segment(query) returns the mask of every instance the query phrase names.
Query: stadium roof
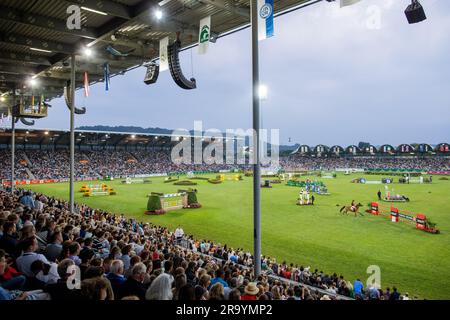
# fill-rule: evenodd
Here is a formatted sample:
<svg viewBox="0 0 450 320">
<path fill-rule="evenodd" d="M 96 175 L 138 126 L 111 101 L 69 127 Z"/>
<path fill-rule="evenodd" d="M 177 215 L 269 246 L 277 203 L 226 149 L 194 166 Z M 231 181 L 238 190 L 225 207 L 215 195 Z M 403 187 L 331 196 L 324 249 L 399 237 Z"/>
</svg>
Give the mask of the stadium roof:
<svg viewBox="0 0 450 320">
<path fill-rule="evenodd" d="M 183 48 L 197 44 L 199 19 L 211 15 L 212 41 L 237 29 L 248 26 L 250 22 L 250 0 L 65 0 L 0 0 L 0 95 L 5 98 L 0 104 L 0 113 L 5 113 L 11 105 L 13 92 L 24 95 L 43 95 L 47 99 L 62 96 L 64 87 L 70 78 L 70 55 L 76 54 L 76 88 L 82 87 L 84 71 L 88 71 L 90 84 L 103 81 L 103 63 L 108 62 L 110 66 L 111 77 L 147 63 L 159 57 L 159 40 L 167 36 L 172 40 L 176 39 L 178 32 Z M 274 0 L 275 15 L 277 15 L 302 5 L 322 1 L 300 0 Z M 78 5 L 81 11 L 81 29 L 69 30 L 66 23 L 69 16 L 67 10 L 70 5 Z M 108 45 L 120 53 L 129 53 L 129 56 L 114 55 L 107 51 Z M 164 14 L 163 18 L 158 21 L 153 12 L 160 7 Z M 88 57 L 82 52 L 87 45 L 96 53 Z M 28 80 L 33 77 L 40 83 L 34 89 L 28 84 Z"/>
<path fill-rule="evenodd" d="M 182 137 L 194 138 L 209 138 L 206 136 L 184 135 L 180 135 L 156 133 L 139 133 L 127 132 L 105 131 L 96 131 L 75 129 L 75 144 L 86 146 L 126 146 L 159 147 L 167 147 L 172 146 L 180 141 Z M 70 131 L 66 130 L 60 130 L 22 129 L 16 129 L 16 143 L 19 145 L 40 145 L 69 146 L 70 140 Z M 11 129 L 0 131 L 0 145 L 8 145 L 11 141 Z M 204 143 L 205 145 L 211 142 L 209 139 L 205 139 Z M 243 138 L 236 137 L 232 140 L 238 140 Z M 224 139 L 223 141 L 229 141 Z"/>
<path fill-rule="evenodd" d="M 201 136 L 196 136 L 192 134 L 184 135 L 180 135 L 157 132 L 152 133 L 132 132 L 103 131 L 75 129 L 75 144 L 79 146 L 127 146 L 150 147 L 171 147 L 184 137 L 191 138 L 206 138 L 202 145 L 206 145 L 211 142 L 207 135 Z M 16 143 L 23 146 L 28 145 L 49 145 L 57 147 L 68 147 L 70 142 L 70 131 L 59 129 L 16 129 Z M 307 150 L 301 148 L 307 145 L 298 146 L 291 154 L 314 154 L 319 153 L 330 154 L 334 153 L 333 147 L 337 147 L 341 148 L 340 153 L 345 154 L 349 147 L 355 147 L 355 145 L 345 146 L 336 146 L 330 147 L 320 144 L 316 146 L 308 146 Z M 410 151 L 415 154 L 422 153 L 436 152 L 448 155 L 450 152 L 450 144 L 446 143 L 438 144 L 418 144 Z M 7 146 L 11 143 L 11 128 L 4 130 L 0 130 L 0 145 Z M 400 146 L 392 147 L 392 154 L 400 155 L 399 147 L 406 144 L 401 144 Z M 374 147 L 374 153 L 386 153 L 380 148 Z M 244 139 L 244 137 L 237 136 L 231 139 L 235 141 Z M 368 154 L 363 150 L 359 150 L 358 154 Z M 222 142 L 229 142 L 228 138 L 223 137 Z M 421 151 L 419 146 L 429 146 Z M 321 146 L 324 149 L 316 149 Z"/>
</svg>

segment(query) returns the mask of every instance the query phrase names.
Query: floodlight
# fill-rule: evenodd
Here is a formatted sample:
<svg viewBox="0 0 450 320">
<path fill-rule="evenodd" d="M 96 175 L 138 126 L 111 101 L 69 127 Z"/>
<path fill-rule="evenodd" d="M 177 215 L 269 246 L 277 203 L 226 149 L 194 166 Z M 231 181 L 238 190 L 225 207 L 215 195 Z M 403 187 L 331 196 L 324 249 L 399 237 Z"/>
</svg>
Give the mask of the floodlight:
<svg viewBox="0 0 450 320">
<path fill-rule="evenodd" d="M 93 52 L 92 49 L 88 48 L 90 47 L 85 47 L 83 51 L 84 55 L 88 57 L 92 56 Z"/>
<path fill-rule="evenodd" d="M 28 80 L 29 85 L 33 87 L 37 85 L 37 80 L 34 78 L 32 78 Z"/>
<path fill-rule="evenodd" d="M 258 92 L 260 100 L 267 100 L 268 94 L 268 87 L 266 85 L 260 84 L 259 87 Z"/>
<path fill-rule="evenodd" d="M 159 9 L 158 9 L 154 11 L 154 16 L 155 16 L 157 20 L 161 20 L 163 17 L 163 12 Z"/>
</svg>

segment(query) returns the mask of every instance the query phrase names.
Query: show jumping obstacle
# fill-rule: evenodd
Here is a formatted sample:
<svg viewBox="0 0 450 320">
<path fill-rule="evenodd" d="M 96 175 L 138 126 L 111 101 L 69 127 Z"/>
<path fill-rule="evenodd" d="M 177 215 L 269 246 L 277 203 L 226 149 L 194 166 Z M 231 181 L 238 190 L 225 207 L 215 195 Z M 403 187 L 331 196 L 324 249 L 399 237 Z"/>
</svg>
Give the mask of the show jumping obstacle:
<svg viewBox="0 0 450 320">
<path fill-rule="evenodd" d="M 398 208 L 391 206 L 389 211 L 381 212 L 378 202 L 371 202 L 370 209 L 366 212 L 376 215 L 389 215 L 391 222 L 397 222 L 401 221 L 406 222 L 411 222 L 415 223 L 416 229 L 425 231 L 427 232 L 436 234 L 440 231 L 430 224 L 425 214 L 417 213 L 413 213 L 404 211 L 400 211 Z"/>
<path fill-rule="evenodd" d="M 299 194 L 299 197 L 297 201 L 297 205 L 312 205 L 312 201 L 310 199 L 310 195 L 309 191 L 305 190 L 302 189 Z"/>
<path fill-rule="evenodd" d="M 104 196 L 111 195 L 116 195 L 116 193 L 114 189 L 103 183 L 104 184 L 98 185 L 84 185 L 80 188 L 80 192 L 84 193 L 83 194 L 83 197 Z"/>
</svg>

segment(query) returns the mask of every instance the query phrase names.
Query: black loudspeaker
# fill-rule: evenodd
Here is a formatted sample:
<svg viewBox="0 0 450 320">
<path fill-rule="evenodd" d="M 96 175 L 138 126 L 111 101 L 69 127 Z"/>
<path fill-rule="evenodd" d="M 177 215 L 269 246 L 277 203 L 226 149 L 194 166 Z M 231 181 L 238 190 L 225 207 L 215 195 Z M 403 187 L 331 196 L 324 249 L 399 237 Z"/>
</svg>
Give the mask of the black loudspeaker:
<svg viewBox="0 0 450 320">
<path fill-rule="evenodd" d="M 424 10 L 422 6 L 417 0 L 413 0 L 411 4 L 406 8 L 405 13 L 406 16 L 409 24 L 412 24 L 420 22 L 424 20 L 426 20 L 426 15 Z"/>
<path fill-rule="evenodd" d="M 159 74 L 159 66 L 155 64 L 150 64 L 152 65 L 147 66 L 147 69 L 146 74 L 144 79 L 144 83 L 148 85 L 151 84 L 155 83 L 157 81 Z"/>
<path fill-rule="evenodd" d="M 196 88 L 196 82 L 195 78 L 190 78 L 190 80 L 186 79 L 182 72 L 180 63 L 179 58 L 179 52 L 181 48 L 181 41 L 177 40 L 168 46 L 168 56 L 169 68 L 173 79 L 178 86 L 184 89 L 190 90 Z"/>
</svg>

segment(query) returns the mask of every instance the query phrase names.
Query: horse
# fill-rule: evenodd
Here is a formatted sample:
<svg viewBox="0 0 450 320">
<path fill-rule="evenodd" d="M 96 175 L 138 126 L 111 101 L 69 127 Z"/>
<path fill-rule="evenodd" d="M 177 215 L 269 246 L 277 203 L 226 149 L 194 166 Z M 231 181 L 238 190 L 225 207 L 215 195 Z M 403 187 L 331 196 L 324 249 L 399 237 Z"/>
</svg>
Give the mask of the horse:
<svg viewBox="0 0 450 320">
<path fill-rule="evenodd" d="M 356 218 L 358 212 L 362 217 L 364 215 L 358 210 L 363 206 L 361 205 L 363 204 L 359 203 L 353 207 L 351 206 L 344 206 L 340 209 L 340 213 L 348 215 L 348 212 L 353 212 Z"/>
</svg>

